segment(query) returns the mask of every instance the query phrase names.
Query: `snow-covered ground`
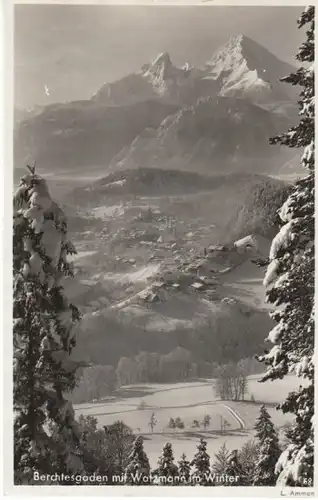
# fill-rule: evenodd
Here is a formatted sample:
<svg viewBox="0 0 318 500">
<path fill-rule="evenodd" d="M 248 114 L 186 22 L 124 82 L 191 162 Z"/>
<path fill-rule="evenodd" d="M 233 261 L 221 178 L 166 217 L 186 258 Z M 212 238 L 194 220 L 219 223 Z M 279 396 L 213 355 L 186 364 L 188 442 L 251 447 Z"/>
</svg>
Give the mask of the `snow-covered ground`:
<svg viewBox="0 0 318 500">
<path fill-rule="evenodd" d="M 90 250 L 92 251 L 78 251 L 77 254 L 71 255 L 73 256 L 68 256 L 68 260 L 71 261 L 76 261 L 95 254 L 97 252 L 94 250 Z"/>
<path fill-rule="evenodd" d="M 124 275 L 124 279 L 130 282 L 145 281 L 149 278 L 156 274 L 160 269 L 160 264 L 156 263 L 157 264 L 149 264 L 135 271 L 128 273 Z"/>
<path fill-rule="evenodd" d="M 155 466 L 163 446 L 167 441 L 171 442 L 177 460 L 184 451 L 191 459 L 195 451 L 200 437 L 204 436 L 208 443 L 208 451 L 212 457 L 225 441 L 229 449 L 240 448 L 245 441 L 253 438 L 254 434 L 253 428 L 259 412 L 260 404 L 265 403 L 275 425 L 279 427 L 291 418 L 275 409 L 275 404 L 281 402 L 289 392 L 297 387 L 299 380 L 294 376 L 290 375 L 281 380 L 263 383 L 259 383 L 260 376 L 249 376 L 249 392 L 246 402 L 218 401 L 215 396 L 213 379 L 204 381 L 169 384 L 148 384 L 127 386 L 122 388 L 127 393 L 132 392 L 132 397 L 111 398 L 107 401 L 93 404 L 89 403 L 75 406 L 77 418 L 80 414 L 96 416 L 99 426 L 111 424 L 117 420 L 122 420 L 133 429 L 136 434 L 142 434 L 145 439 L 144 445 L 152 466 Z M 210 427 L 206 430 L 192 428 L 192 424 L 195 419 L 201 422 L 205 414 L 209 414 L 211 418 Z M 167 427 L 170 417 L 175 418 L 179 416 L 184 421 L 185 429 L 173 431 Z M 150 432 L 148 424 L 150 416 L 154 412 L 158 422 L 153 433 Z M 229 422 L 228 430 L 225 435 L 220 435 L 220 427 L 221 417 Z M 145 409 L 139 409 L 141 400 L 146 404 Z M 250 401 L 251 394 L 255 398 L 255 402 Z"/>
<path fill-rule="evenodd" d="M 260 308 L 262 309 L 269 308 L 269 306 L 265 301 L 266 295 L 266 291 L 263 285 L 264 273 L 264 268 L 260 268 L 251 262 L 247 260 L 245 263 L 232 270 L 228 273 L 223 275 L 222 277 L 218 277 L 220 284 L 220 290 L 223 294 L 236 299 L 249 306 Z"/>
<path fill-rule="evenodd" d="M 177 318 L 162 316 L 155 316 L 150 319 L 147 323 L 147 329 L 150 331 L 158 331 L 171 332 L 177 330 L 178 328 L 183 329 L 195 327 L 192 321 L 179 319 Z"/>
<path fill-rule="evenodd" d="M 160 263 L 153 264 L 155 263 L 151 263 L 137 269 L 135 268 L 128 272 L 118 273 L 114 273 L 110 272 L 102 274 L 102 273 L 94 276 L 94 279 L 98 278 L 100 280 L 111 281 L 115 281 L 118 283 L 124 284 L 129 283 L 146 282 L 148 278 L 154 276 L 160 269 Z"/>
<path fill-rule="evenodd" d="M 92 210 L 94 215 L 99 218 L 110 217 L 114 217 L 123 215 L 125 212 L 125 208 L 123 204 L 116 204 L 118 205 L 102 206 L 98 207 Z"/>
</svg>

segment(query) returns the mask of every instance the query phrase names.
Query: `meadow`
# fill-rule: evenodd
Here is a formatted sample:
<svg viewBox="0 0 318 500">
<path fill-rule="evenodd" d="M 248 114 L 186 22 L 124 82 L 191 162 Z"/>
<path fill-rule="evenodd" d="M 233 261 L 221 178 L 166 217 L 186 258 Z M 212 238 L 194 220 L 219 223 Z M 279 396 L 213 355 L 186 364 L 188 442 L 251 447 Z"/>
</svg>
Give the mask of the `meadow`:
<svg viewBox="0 0 318 500">
<path fill-rule="evenodd" d="M 240 447 L 254 436 L 254 425 L 259 412 L 260 405 L 265 403 L 275 425 L 278 429 L 291 420 L 291 416 L 276 409 L 276 405 L 282 401 L 290 391 L 294 390 L 301 382 L 297 377 L 290 375 L 281 380 L 271 381 L 264 383 L 258 382 L 260 375 L 254 375 L 249 377 L 246 401 L 221 401 L 216 398 L 214 387 L 215 381 L 206 379 L 201 381 L 170 384 L 149 384 L 125 386 L 119 389 L 114 397 L 94 403 L 75 405 L 76 415 L 93 415 L 97 418 L 99 426 L 109 425 L 120 419 L 127 425 L 131 427 L 135 434 L 140 434 L 144 436 L 144 445 L 152 466 L 155 466 L 163 445 L 167 442 L 171 442 L 177 461 L 184 451 L 190 459 L 194 454 L 200 437 L 204 437 L 208 443 L 208 451 L 212 458 L 224 442 L 230 450 Z M 172 429 L 168 427 L 169 419 L 179 417 L 184 423 L 184 429 Z M 207 413 L 210 417 L 210 424 L 205 430 L 202 424 L 203 418 Z M 157 422 L 152 433 L 149 424 L 150 418 L 153 413 Z M 200 422 L 200 427 L 193 427 L 193 420 Z M 221 427 L 225 420 L 227 428 L 221 432 Z"/>
</svg>

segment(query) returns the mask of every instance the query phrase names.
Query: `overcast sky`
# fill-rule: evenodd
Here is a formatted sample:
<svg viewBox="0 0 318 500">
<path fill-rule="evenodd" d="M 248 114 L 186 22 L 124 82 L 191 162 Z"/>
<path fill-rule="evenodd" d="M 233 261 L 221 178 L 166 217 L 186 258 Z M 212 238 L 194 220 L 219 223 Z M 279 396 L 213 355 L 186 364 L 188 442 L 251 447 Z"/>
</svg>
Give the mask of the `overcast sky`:
<svg viewBox="0 0 318 500">
<path fill-rule="evenodd" d="M 304 38 L 303 30 L 298 30 L 296 22 L 302 9 L 298 7 L 230 7 L 207 5 L 198 7 L 146 6 L 90 6 L 36 5 L 15 5 L 15 106 L 25 109 L 38 104 L 90 98 L 104 82 L 110 82 L 139 69 L 143 64 L 154 59 L 159 52 L 168 51 L 174 64 L 179 65 L 187 61 L 191 64 L 199 65 L 210 59 L 214 51 L 232 35 L 243 33 L 263 45 L 284 61 L 293 63 L 297 48 Z M 45 84 L 50 90 L 50 97 L 45 94 Z"/>
</svg>

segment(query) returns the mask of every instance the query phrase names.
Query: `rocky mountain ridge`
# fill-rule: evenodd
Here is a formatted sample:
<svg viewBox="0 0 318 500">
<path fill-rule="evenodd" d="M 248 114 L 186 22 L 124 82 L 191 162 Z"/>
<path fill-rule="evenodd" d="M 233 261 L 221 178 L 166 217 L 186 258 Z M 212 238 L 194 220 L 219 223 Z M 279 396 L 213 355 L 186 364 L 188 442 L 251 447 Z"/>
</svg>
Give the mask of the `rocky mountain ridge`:
<svg viewBox="0 0 318 500">
<path fill-rule="evenodd" d="M 141 167 L 152 167 L 195 171 L 206 174 L 221 172 L 251 172 L 265 174 L 275 172 L 295 155 L 285 148 L 274 147 L 269 144 L 269 138 L 281 130 L 288 128 L 289 121 L 286 117 L 277 115 L 254 104 L 245 99 L 238 99 L 231 97 L 212 96 L 207 98 L 201 98 L 193 105 L 184 107 L 175 114 L 167 116 L 156 130 L 148 131 L 136 137 L 130 146 L 126 147 L 112 159 L 110 166 L 111 170 Z"/>
<path fill-rule="evenodd" d="M 280 60 L 261 45 L 241 33 L 230 38 L 224 45 L 214 52 L 210 60 L 200 67 L 191 66 L 186 62 L 182 68 L 174 65 L 168 52 L 161 53 L 152 61 L 143 65 L 139 72 L 127 76 L 115 82 L 106 83 L 92 98 L 101 103 L 114 105 L 155 97 L 181 104 L 193 104 L 198 98 L 214 95 L 248 98 L 252 102 L 261 103 L 286 102 L 295 100 L 296 96 L 294 89 L 288 89 L 279 81 L 281 77 L 286 75 L 295 70 L 291 65 Z"/>
<path fill-rule="evenodd" d="M 160 54 L 150 63 L 144 64 L 140 71 L 101 87 L 90 100 L 51 105 L 26 114 L 27 118 L 17 120 L 14 141 L 14 162 L 17 167 L 35 160 L 39 168 L 52 171 L 67 171 L 94 168 L 107 171 L 111 168 L 134 166 L 154 166 L 206 171 L 226 168 L 230 171 L 253 171 L 270 173 L 280 163 L 286 163 L 291 160 L 286 152 L 281 155 L 277 148 L 267 148 L 267 139 L 278 130 L 284 130 L 294 112 L 296 99 L 278 79 L 293 70 L 292 66 L 281 61 L 259 44 L 244 36 L 232 37 L 202 68 L 191 67 L 187 64 L 180 68 L 174 66 L 167 52 Z M 224 102 L 232 102 L 229 107 Z M 272 162 L 274 155 L 278 161 Z"/>
</svg>

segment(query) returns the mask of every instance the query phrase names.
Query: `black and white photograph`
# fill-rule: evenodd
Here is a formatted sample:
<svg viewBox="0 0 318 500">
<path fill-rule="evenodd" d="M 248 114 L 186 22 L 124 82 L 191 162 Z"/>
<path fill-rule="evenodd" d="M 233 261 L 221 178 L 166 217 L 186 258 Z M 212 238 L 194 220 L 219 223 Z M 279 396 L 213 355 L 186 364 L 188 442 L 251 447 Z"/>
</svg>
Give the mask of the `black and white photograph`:
<svg viewBox="0 0 318 500">
<path fill-rule="evenodd" d="M 4 332 L 13 357 L 5 360 L 12 372 L 12 418 L 7 433 L 12 432 L 12 460 L 5 463 L 15 494 L 23 495 L 26 487 L 43 488 L 43 496 L 93 494 L 113 496 L 191 496 L 314 496 L 314 404 L 315 186 L 315 98 L 314 85 L 315 7 L 311 5 L 218 5 L 208 0 L 195 5 L 127 4 L 17 4 L 13 6 L 13 75 L 12 132 L 13 182 L 7 204 L 14 207 L 3 239 L 12 239 L 12 261 L 5 262 L 12 284 L 11 330 Z"/>
</svg>

